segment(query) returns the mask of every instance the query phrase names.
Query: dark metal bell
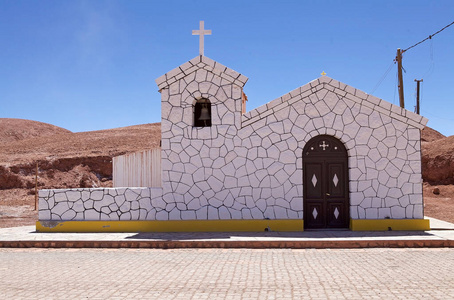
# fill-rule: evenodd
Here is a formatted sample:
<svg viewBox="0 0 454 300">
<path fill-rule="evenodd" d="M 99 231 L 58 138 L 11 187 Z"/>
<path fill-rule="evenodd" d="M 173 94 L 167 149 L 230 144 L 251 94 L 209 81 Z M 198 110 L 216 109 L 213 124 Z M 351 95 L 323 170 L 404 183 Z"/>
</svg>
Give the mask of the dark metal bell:
<svg viewBox="0 0 454 300">
<path fill-rule="evenodd" d="M 200 116 L 198 120 L 201 121 L 206 121 L 211 119 L 209 111 L 207 107 L 202 107 L 201 110 Z"/>
</svg>

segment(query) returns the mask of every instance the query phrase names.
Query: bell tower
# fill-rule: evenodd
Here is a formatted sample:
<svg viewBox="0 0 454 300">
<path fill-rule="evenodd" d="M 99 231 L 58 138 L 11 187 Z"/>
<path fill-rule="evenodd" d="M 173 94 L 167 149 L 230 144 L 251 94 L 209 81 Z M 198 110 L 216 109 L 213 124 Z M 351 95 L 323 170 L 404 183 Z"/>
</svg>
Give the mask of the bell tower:
<svg viewBox="0 0 454 300">
<path fill-rule="evenodd" d="M 247 77 L 214 61 L 206 56 L 198 56 L 165 74 L 156 80 L 161 94 L 161 109 L 162 143 L 167 138 L 179 136 L 190 139 L 215 139 L 219 134 L 223 135 L 228 134 L 233 137 L 242 126 L 243 104 L 244 100 L 243 87 L 247 81 Z"/>
<path fill-rule="evenodd" d="M 247 81 L 246 77 L 205 56 L 198 56 L 193 59 L 170 71 L 156 80 L 161 96 L 161 147 L 163 200 L 170 205 L 177 205 L 175 211 L 185 210 L 192 197 L 201 197 L 200 191 L 206 189 L 207 179 L 212 177 L 214 170 L 216 157 L 225 157 L 232 149 L 242 126 L 243 104 L 244 100 L 243 87 Z M 179 219 L 180 215 L 173 216 L 170 212 L 169 219 Z M 196 216 L 206 220 L 207 215 Z"/>
</svg>

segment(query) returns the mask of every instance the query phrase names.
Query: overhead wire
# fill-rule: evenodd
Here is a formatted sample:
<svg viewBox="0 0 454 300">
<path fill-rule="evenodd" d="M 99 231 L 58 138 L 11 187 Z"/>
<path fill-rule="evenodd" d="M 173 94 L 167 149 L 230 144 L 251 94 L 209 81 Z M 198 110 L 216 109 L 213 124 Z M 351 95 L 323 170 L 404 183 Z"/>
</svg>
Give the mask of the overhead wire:
<svg viewBox="0 0 454 300">
<path fill-rule="evenodd" d="M 430 65 L 428 69 L 425 73 L 422 78 L 426 78 L 432 74 L 434 70 L 434 57 L 433 44 L 433 40 L 431 40 L 430 51 Z"/>
<path fill-rule="evenodd" d="M 420 44 L 429 39 L 433 39 L 431 38 L 433 37 L 444 30 L 445 29 L 449 27 L 454 24 L 454 20 L 453 22 L 447 25 L 438 31 L 433 34 L 428 36 L 428 37 L 421 41 L 413 45 L 402 51 L 402 53 L 403 53 L 416 46 Z"/>
<path fill-rule="evenodd" d="M 402 54 L 407 51 L 424 42 L 429 39 L 432 40 L 432 36 L 433 37 L 441 32 L 447 28 L 453 25 L 454 25 L 454 21 L 452 22 L 436 32 L 419 42 L 401 51 L 401 55 Z M 430 52 L 431 60 L 431 64 L 428 71 L 427 71 L 425 75 L 430 74 L 432 73 L 434 68 L 433 51 L 433 41 L 431 44 Z M 405 71 L 406 70 L 402 67 L 403 70 Z M 399 83 L 400 82 L 397 82 L 397 86 Z"/>
<path fill-rule="evenodd" d="M 396 83 L 394 91 L 393 104 L 396 104 L 396 94 L 398 83 L 398 73 L 396 70 Z"/>
<path fill-rule="evenodd" d="M 394 60 L 393 63 L 392 61 L 388 68 L 379 80 L 378 83 L 377 83 L 369 94 L 373 94 L 376 90 L 382 83 L 385 79 L 391 70 L 394 64 Z"/>
<path fill-rule="evenodd" d="M 453 25 L 454 25 L 454 21 L 436 32 L 434 34 L 430 35 L 425 39 L 413 45 L 402 51 L 402 53 L 403 53 L 429 39 L 432 40 L 432 36 L 433 37 L 447 28 Z M 389 73 L 391 69 L 393 64 L 397 61 L 394 60 L 382 76 L 369 94 L 373 94 L 382 83 L 385 79 Z M 428 74 L 432 73 L 434 68 L 433 49 L 433 42 L 431 43 L 430 52 L 431 64 L 429 68 L 424 77 Z M 402 68 L 405 73 L 405 69 Z"/>
</svg>

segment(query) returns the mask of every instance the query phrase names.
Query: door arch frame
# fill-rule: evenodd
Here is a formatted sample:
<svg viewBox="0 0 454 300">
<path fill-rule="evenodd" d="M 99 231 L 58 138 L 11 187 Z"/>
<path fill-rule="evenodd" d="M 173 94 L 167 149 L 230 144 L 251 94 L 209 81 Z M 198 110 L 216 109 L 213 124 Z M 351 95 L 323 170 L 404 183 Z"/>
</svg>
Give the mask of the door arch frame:
<svg viewBox="0 0 454 300">
<path fill-rule="evenodd" d="M 319 135 L 312 138 L 308 141 L 303 149 L 303 201 L 304 229 L 311 229 L 340 228 L 349 228 L 350 214 L 350 207 L 348 157 L 348 152 L 343 142 L 336 137 L 329 135 Z M 328 179 L 333 172 L 337 176 L 336 169 L 339 173 L 339 177 Z M 315 173 L 319 175 L 317 180 Z M 330 183 L 332 179 L 334 186 Z M 336 182 L 340 182 L 339 187 Z M 313 185 L 312 191 L 310 185 Z"/>
</svg>

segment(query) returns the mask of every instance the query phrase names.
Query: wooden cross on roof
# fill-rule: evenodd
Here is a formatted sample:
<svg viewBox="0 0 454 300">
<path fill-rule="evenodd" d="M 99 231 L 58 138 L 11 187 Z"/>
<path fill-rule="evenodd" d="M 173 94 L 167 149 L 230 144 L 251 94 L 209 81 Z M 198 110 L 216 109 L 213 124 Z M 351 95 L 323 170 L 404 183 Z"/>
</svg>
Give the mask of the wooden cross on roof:
<svg viewBox="0 0 454 300">
<path fill-rule="evenodd" d="M 199 55 L 203 56 L 204 54 L 204 35 L 211 35 L 211 30 L 205 30 L 204 27 L 204 21 L 200 21 L 200 25 L 199 30 L 192 30 L 192 35 L 199 35 Z"/>
</svg>

